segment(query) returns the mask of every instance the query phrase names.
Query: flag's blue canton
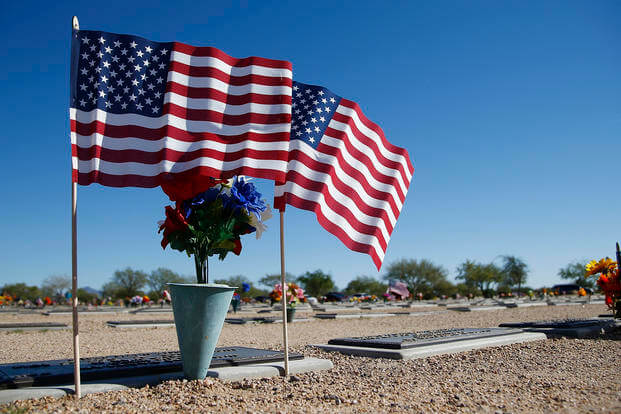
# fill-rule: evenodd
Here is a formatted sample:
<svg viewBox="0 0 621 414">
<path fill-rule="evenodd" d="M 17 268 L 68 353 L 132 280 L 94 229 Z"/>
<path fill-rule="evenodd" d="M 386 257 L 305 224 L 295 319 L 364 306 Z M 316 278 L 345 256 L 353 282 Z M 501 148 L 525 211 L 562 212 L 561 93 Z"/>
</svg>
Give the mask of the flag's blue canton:
<svg viewBox="0 0 621 414">
<path fill-rule="evenodd" d="M 341 98 L 323 87 L 308 85 L 293 81 L 291 139 L 301 139 L 313 148 L 317 147 L 341 99 Z"/>
<path fill-rule="evenodd" d="M 71 106 L 80 110 L 89 111 L 98 108 L 107 112 L 116 114 L 131 113 L 155 117 L 162 115 L 162 111 L 172 44 L 153 42 L 136 36 L 120 35 L 95 31 L 79 31 L 74 42 L 79 42 L 79 52 L 75 86 Z"/>
</svg>

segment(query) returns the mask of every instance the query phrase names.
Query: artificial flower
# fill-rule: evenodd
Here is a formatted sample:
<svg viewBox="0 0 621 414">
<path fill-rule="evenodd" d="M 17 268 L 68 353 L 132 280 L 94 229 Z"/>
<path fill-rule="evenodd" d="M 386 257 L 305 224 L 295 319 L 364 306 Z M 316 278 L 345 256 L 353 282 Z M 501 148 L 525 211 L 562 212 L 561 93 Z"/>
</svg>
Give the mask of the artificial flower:
<svg viewBox="0 0 621 414">
<path fill-rule="evenodd" d="M 161 184 L 162 189 L 169 197 L 171 201 L 181 201 L 189 199 L 219 184 L 227 182 L 227 179 L 218 179 L 202 175 L 196 175 L 189 177 L 178 177 L 165 179 Z"/>
<path fill-rule="evenodd" d="M 188 224 L 181 210 L 177 206 L 174 210 L 170 205 L 165 207 L 166 220 L 160 224 L 159 231 L 164 231 L 162 240 L 161 244 L 164 249 L 169 243 L 169 237 L 171 233 L 188 230 Z"/>
<path fill-rule="evenodd" d="M 163 229 L 162 247 L 169 245 L 173 249 L 184 252 L 194 257 L 197 271 L 197 279 L 199 283 L 209 283 L 202 270 L 208 257 L 216 254 L 222 261 L 230 251 L 239 256 L 242 250 L 241 235 L 257 232 L 259 236 L 267 227 L 262 222 L 271 216 L 271 212 L 265 212 L 269 207 L 251 182 L 243 177 L 237 177 L 231 180 L 217 179 L 207 180 L 203 190 L 177 202 L 174 208 L 170 206 L 166 206 L 166 220 L 160 224 L 160 233 Z M 195 183 L 186 184 L 194 189 L 198 188 Z"/>
<path fill-rule="evenodd" d="M 238 176 L 234 181 L 230 189 L 230 194 L 231 198 L 229 204 L 235 209 L 244 208 L 248 213 L 252 213 L 259 216 L 267 207 L 265 202 L 260 198 L 261 194 L 256 191 L 254 185 L 248 181 L 242 176 Z"/>
<path fill-rule="evenodd" d="M 606 273 L 610 270 L 614 269 L 616 266 L 616 262 L 607 257 L 602 259 L 598 262 L 593 260 L 586 265 L 586 275 L 588 276 L 593 275 L 599 273 Z"/>
</svg>

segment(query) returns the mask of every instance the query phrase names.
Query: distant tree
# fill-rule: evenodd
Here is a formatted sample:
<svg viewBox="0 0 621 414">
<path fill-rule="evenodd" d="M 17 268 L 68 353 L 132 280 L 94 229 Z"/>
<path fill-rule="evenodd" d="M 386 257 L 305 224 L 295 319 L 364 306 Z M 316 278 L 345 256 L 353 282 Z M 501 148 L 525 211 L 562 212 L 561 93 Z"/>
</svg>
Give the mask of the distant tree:
<svg viewBox="0 0 621 414">
<path fill-rule="evenodd" d="M 104 296 L 110 296 L 114 298 L 119 298 L 132 297 L 139 294 L 141 295 L 145 292 L 142 291 L 147 281 L 147 274 L 142 271 L 134 270 L 129 267 L 125 268 L 127 269 L 115 271 L 112 280 L 103 286 Z"/>
<path fill-rule="evenodd" d="M 246 276 L 240 275 L 235 275 L 225 279 L 219 279 L 215 280 L 215 283 L 220 283 L 229 285 L 237 287 L 236 292 L 239 293 L 241 298 L 253 298 L 257 296 L 267 296 L 268 292 L 265 290 L 256 288 L 253 282 L 249 280 Z M 246 284 L 249 286 L 249 290 L 246 292 L 243 291 L 243 285 Z"/>
<path fill-rule="evenodd" d="M 449 296 L 454 296 L 458 291 L 456 285 L 447 279 L 443 278 L 436 281 L 433 286 L 432 292 L 434 296 L 440 296 L 444 295 Z"/>
<path fill-rule="evenodd" d="M 77 297 L 79 302 L 84 303 L 92 303 L 93 301 L 94 300 L 99 298 L 99 296 L 98 295 L 81 288 L 77 289 Z"/>
<path fill-rule="evenodd" d="M 586 261 L 578 262 L 579 261 L 569 264 L 563 268 L 559 269 L 558 274 L 562 279 L 571 280 L 580 287 L 593 289 L 595 286 L 595 280 L 586 276 L 586 271 L 585 267 L 587 263 Z"/>
<path fill-rule="evenodd" d="M 468 260 L 467 260 L 457 268 L 458 274 L 455 279 L 463 280 L 466 285 L 475 289 L 486 297 L 492 296 L 493 294 L 492 285 L 501 282 L 502 278 L 502 272 L 500 268 L 493 263 L 487 264 L 483 264 Z"/>
<path fill-rule="evenodd" d="M 465 297 L 472 295 L 474 296 L 479 294 L 479 290 L 475 287 L 462 282 L 463 283 L 459 283 L 455 286 L 456 292 Z"/>
<path fill-rule="evenodd" d="M 52 297 L 58 299 L 63 299 L 65 291 L 67 291 L 71 288 L 72 282 L 71 277 L 67 275 L 53 275 L 46 278 L 42 283 L 41 290 L 43 295 Z"/>
<path fill-rule="evenodd" d="M 151 295 L 156 292 L 158 293 L 158 298 L 162 291 L 167 289 L 166 283 L 191 283 L 195 280 L 192 277 L 192 282 L 186 278 L 180 275 L 169 269 L 161 267 L 151 272 L 147 277 L 146 283 L 151 290 Z"/>
<path fill-rule="evenodd" d="M 443 283 L 447 281 L 447 271 L 443 268 L 434 264 L 430 261 L 425 259 L 418 261 L 415 259 L 402 259 L 389 265 L 386 273 L 383 278 L 388 281 L 393 280 L 400 280 L 406 283 L 409 289 L 412 294 L 422 293 L 426 298 L 441 294 L 443 294 L 438 292 L 446 287 Z"/>
<path fill-rule="evenodd" d="M 275 285 L 281 283 L 281 273 L 275 274 L 268 274 L 263 277 L 259 279 L 259 284 L 266 287 L 270 292 L 274 287 Z M 286 272 L 285 274 L 287 282 L 296 282 L 297 278 L 293 274 Z"/>
<path fill-rule="evenodd" d="M 521 292 L 521 287 L 526 281 L 529 270 L 527 264 L 519 258 L 513 256 L 507 255 L 502 257 L 504 264 L 502 269 L 503 277 L 505 285 L 512 287 L 516 285 L 518 286 L 518 292 Z"/>
<path fill-rule="evenodd" d="M 3 294 L 8 294 L 18 299 L 29 300 L 33 301 L 42 296 L 42 292 L 40 290 L 37 286 L 30 286 L 23 283 L 17 283 L 13 284 L 7 284 L 2 287 Z"/>
<path fill-rule="evenodd" d="M 105 283 L 102 287 L 102 295 L 105 299 L 109 297 L 113 299 L 123 299 L 128 296 L 121 292 L 122 288 L 119 285 L 112 281 Z"/>
<path fill-rule="evenodd" d="M 307 272 L 297 278 L 297 280 L 301 285 L 307 295 L 317 297 L 324 295 L 334 289 L 335 285 L 332 279 L 332 276 L 323 272 L 324 271 L 318 269 L 313 272 Z"/>
<path fill-rule="evenodd" d="M 350 295 L 358 293 L 367 293 L 372 295 L 381 296 L 387 289 L 387 284 L 383 283 L 375 278 L 370 276 L 357 276 L 356 278 L 350 281 L 344 291 L 344 293 Z"/>
</svg>

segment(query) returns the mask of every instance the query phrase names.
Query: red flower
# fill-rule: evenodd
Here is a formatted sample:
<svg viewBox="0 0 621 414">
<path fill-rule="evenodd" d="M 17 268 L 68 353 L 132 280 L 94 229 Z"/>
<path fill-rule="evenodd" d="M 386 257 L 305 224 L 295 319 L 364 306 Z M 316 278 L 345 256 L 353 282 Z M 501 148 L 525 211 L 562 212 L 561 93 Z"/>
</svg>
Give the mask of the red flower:
<svg viewBox="0 0 621 414">
<path fill-rule="evenodd" d="M 161 244 L 164 249 L 169 244 L 168 237 L 171 233 L 179 231 L 183 231 L 188 229 L 188 224 L 185 218 L 178 205 L 177 204 L 175 210 L 170 206 L 165 206 L 166 219 L 162 225 L 160 226 L 159 231 L 164 230 L 163 236 Z"/>
<path fill-rule="evenodd" d="M 235 245 L 235 249 L 233 251 L 234 254 L 239 256 L 241 252 L 242 248 L 241 240 L 238 238 L 234 240 Z"/>
<path fill-rule="evenodd" d="M 216 179 L 211 177 L 201 176 L 192 177 L 183 179 L 175 178 L 167 180 L 161 184 L 162 189 L 169 197 L 171 201 L 181 201 L 191 199 L 196 195 L 203 192 L 216 185 L 222 183 L 227 182 L 227 179 Z"/>
</svg>

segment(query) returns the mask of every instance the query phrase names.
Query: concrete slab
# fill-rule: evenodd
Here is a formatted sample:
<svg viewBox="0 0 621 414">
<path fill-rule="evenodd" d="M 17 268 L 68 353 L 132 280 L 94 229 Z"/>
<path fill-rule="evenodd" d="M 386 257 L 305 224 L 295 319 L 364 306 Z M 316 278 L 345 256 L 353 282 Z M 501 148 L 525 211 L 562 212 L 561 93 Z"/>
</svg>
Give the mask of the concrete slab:
<svg viewBox="0 0 621 414">
<path fill-rule="evenodd" d="M 164 328 L 175 327 L 173 320 L 169 323 L 153 323 L 145 324 L 147 323 L 127 324 L 116 324 L 108 322 L 107 326 L 114 328 L 121 329 L 126 329 L 149 328 Z"/>
<path fill-rule="evenodd" d="M 552 338 L 562 336 L 576 338 L 585 338 L 599 335 L 621 326 L 621 321 L 617 321 L 612 318 L 605 319 L 595 318 L 593 320 L 600 323 L 591 325 L 574 327 L 552 327 L 548 328 L 544 327 L 524 327 L 520 329 L 529 332 L 536 332 L 543 333 L 547 336 Z"/>
<path fill-rule="evenodd" d="M 523 303 L 505 303 L 504 306 L 508 308 L 516 308 L 529 307 L 548 306 L 548 303 L 544 302 L 525 302 Z"/>
<path fill-rule="evenodd" d="M 464 307 L 458 306 L 451 306 L 446 308 L 449 310 L 454 311 L 464 312 L 485 311 L 503 310 L 507 308 L 504 306 L 462 306 Z"/>
<path fill-rule="evenodd" d="M 129 377 L 107 380 L 100 382 L 86 382 L 81 384 L 81 391 L 83 395 L 93 393 L 113 391 L 158 384 L 164 381 L 182 379 L 183 372 L 161 374 L 136 377 Z M 284 362 L 267 363 L 220 368 L 209 370 L 207 376 L 227 381 L 235 381 L 250 378 L 264 378 L 283 375 L 284 371 Z M 74 385 L 63 385 L 55 387 L 36 387 L 0 390 L 0 403 L 7 403 L 18 400 L 24 400 L 34 398 L 51 397 L 58 398 L 68 395 L 74 394 Z M 333 368 L 332 362 L 326 359 L 310 358 L 306 358 L 299 360 L 289 360 L 289 374 L 296 374 L 314 371 L 327 370 Z"/>
<path fill-rule="evenodd" d="M 28 331 L 32 331 L 59 330 L 70 329 L 70 326 L 66 325 L 60 326 L 48 326 L 43 325 L 39 326 L 30 326 L 4 327 L 0 327 L 0 331 L 15 332 Z"/>
<path fill-rule="evenodd" d="M 328 351 L 338 352 L 350 355 L 378 358 L 401 359 L 414 359 L 423 358 L 435 355 L 449 354 L 484 348 L 547 339 L 546 335 L 542 333 L 532 332 L 522 332 L 516 334 L 451 342 L 405 349 L 389 349 L 336 345 L 322 344 L 310 345 Z"/>
</svg>

